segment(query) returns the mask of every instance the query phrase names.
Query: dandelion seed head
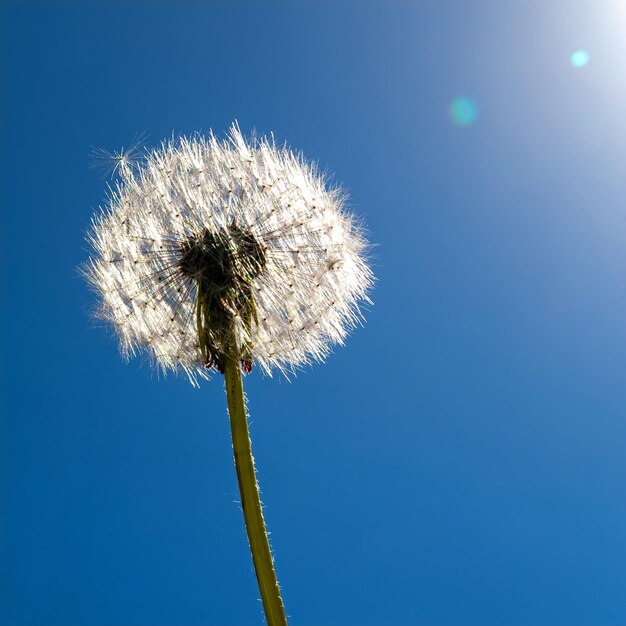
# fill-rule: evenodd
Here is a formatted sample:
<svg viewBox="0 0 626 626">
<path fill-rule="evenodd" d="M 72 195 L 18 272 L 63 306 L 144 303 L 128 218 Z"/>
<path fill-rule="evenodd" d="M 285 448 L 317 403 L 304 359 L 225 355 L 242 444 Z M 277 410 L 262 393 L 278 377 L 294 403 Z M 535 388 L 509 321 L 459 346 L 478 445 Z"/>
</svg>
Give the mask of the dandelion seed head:
<svg viewBox="0 0 626 626">
<path fill-rule="evenodd" d="M 88 237 L 94 253 L 83 269 L 86 277 L 99 296 L 99 316 L 115 327 L 124 357 L 147 353 L 153 365 L 162 371 L 185 372 L 193 383 L 213 369 L 223 371 L 224 360 L 234 345 L 245 372 L 255 364 L 267 373 L 293 370 L 311 362 L 324 360 L 333 345 L 342 343 L 350 329 L 363 320 L 361 310 L 373 279 L 366 258 L 367 244 L 361 227 L 345 209 L 345 194 L 318 172 L 316 167 L 286 147 L 277 147 L 272 137 L 246 140 L 235 123 L 225 140 L 199 134 L 165 141 L 132 167 L 121 166 L 102 213 L 95 217 Z"/>
</svg>

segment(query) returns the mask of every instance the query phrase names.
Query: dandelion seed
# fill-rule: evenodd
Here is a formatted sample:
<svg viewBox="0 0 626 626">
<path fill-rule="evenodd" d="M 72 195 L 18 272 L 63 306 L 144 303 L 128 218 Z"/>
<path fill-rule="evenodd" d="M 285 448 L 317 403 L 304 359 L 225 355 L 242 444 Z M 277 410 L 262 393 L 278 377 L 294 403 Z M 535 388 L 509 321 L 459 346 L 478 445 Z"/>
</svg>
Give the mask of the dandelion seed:
<svg viewBox="0 0 626 626">
<path fill-rule="evenodd" d="M 136 134 L 127 147 L 123 147 L 116 151 L 110 152 L 101 148 L 94 149 L 91 154 L 92 166 L 95 169 L 100 171 L 106 176 L 125 175 L 129 173 L 132 167 L 142 159 L 142 147 L 147 138 L 147 133 Z"/>
</svg>

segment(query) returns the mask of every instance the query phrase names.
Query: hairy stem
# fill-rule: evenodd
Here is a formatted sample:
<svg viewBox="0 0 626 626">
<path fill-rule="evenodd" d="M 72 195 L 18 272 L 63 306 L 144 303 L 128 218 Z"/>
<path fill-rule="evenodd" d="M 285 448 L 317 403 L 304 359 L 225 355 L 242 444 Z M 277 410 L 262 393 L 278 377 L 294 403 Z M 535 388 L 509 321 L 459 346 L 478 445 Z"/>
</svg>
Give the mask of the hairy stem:
<svg viewBox="0 0 626 626">
<path fill-rule="evenodd" d="M 288 626 L 276 576 L 261 505 L 250 441 L 241 372 L 239 360 L 227 355 L 225 362 L 225 382 L 233 445 L 235 463 L 244 517 L 255 570 L 268 626 Z"/>
</svg>

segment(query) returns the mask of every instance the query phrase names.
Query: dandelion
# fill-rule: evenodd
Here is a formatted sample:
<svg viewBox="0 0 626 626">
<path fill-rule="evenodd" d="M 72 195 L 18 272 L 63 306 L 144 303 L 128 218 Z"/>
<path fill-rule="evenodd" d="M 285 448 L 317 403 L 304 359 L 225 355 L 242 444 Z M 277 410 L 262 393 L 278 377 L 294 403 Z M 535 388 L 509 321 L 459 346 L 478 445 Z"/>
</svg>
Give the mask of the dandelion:
<svg viewBox="0 0 626 626">
<path fill-rule="evenodd" d="M 324 360 L 333 345 L 342 343 L 350 329 L 361 321 L 361 309 L 372 281 L 362 229 L 344 209 L 345 196 L 301 156 L 263 136 L 246 141 L 235 123 L 226 140 L 198 135 L 169 140 L 137 159 L 136 151 L 116 153 L 118 182 L 110 189 L 106 208 L 94 219 L 88 238 L 95 253 L 84 268 L 84 275 L 100 297 L 98 315 L 114 326 L 125 358 L 143 352 L 160 372 L 184 372 L 195 386 L 213 371 L 224 374 L 242 508 L 268 625 L 287 624 L 265 528 L 251 452 L 241 374 L 250 372 L 255 364 L 265 373 L 293 371 L 311 362 Z"/>
</svg>

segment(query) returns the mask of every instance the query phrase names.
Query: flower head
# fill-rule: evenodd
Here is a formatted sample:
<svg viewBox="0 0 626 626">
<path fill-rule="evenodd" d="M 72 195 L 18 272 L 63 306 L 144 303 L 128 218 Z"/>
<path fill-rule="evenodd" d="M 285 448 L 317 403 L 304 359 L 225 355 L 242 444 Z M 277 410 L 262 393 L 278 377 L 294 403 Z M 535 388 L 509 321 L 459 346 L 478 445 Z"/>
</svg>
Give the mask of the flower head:
<svg viewBox="0 0 626 626">
<path fill-rule="evenodd" d="M 193 383 L 211 368 L 223 371 L 226 356 L 235 356 L 249 372 L 255 362 L 265 371 L 292 369 L 325 356 L 361 318 L 360 305 L 366 300 L 372 277 L 364 255 L 367 246 L 361 230 L 344 210 L 344 193 L 327 185 L 323 176 L 303 158 L 263 137 L 246 141 L 235 124 L 226 140 L 198 135 L 169 140 L 137 161 L 118 168 L 119 180 L 110 193 L 105 210 L 95 218 L 88 237 L 95 253 L 84 269 L 85 276 L 101 297 L 99 315 L 115 326 L 124 356 L 146 351 L 160 370 L 185 371 Z"/>
</svg>

